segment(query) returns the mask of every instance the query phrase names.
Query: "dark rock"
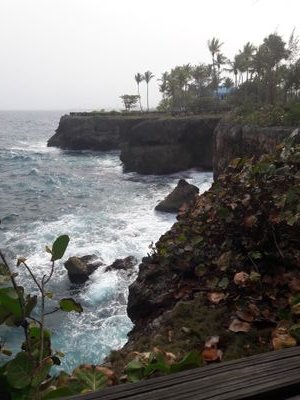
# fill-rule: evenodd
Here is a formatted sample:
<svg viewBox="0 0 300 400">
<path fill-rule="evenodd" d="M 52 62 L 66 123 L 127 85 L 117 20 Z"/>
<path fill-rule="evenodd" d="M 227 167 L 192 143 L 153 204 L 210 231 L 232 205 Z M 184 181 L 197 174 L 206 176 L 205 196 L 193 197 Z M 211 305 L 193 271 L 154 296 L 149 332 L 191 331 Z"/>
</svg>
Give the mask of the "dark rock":
<svg viewBox="0 0 300 400">
<path fill-rule="evenodd" d="M 74 114 L 62 116 L 56 133 L 48 140 L 48 145 L 64 149 L 77 150 L 99 150 L 104 151 L 122 148 L 120 158 L 124 165 L 124 171 L 133 171 L 143 174 L 167 174 L 194 167 L 199 167 L 210 170 L 212 165 L 213 132 L 221 117 L 201 117 L 197 116 L 179 117 L 147 115 L 125 117 L 121 116 L 104 116 L 86 113 L 80 115 Z"/>
<path fill-rule="evenodd" d="M 194 167 L 199 167 L 209 170 L 212 168 L 212 158 L 213 132 L 221 117 L 192 117 L 173 118 L 169 117 L 161 118 L 156 120 L 150 119 L 137 124 L 127 131 L 123 136 L 120 159 L 124 164 L 124 171 L 134 171 L 143 174 L 167 174 Z"/>
<path fill-rule="evenodd" d="M 111 271 L 114 270 L 125 270 L 127 271 L 133 268 L 137 263 L 138 262 L 136 258 L 132 256 L 128 256 L 128 257 L 121 259 L 117 259 L 110 265 L 105 268 L 105 272 Z"/>
<path fill-rule="evenodd" d="M 61 117 L 58 128 L 55 133 L 48 141 L 48 146 L 53 147 L 58 147 L 63 149 L 76 150 L 91 150 L 102 151 L 115 150 L 120 148 L 121 136 L 129 129 L 136 124 L 141 122 L 143 119 L 139 117 L 127 119 L 118 116 L 114 117 L 89 115 L 66 115 Z"/>
<path fill-rule="evenodd" d="M 284 139 L 290 135 L 293 129 L 289 127 L 269 127 L 247 126 L 243 126 L 230 123 L 220 122 L 214 131 L 213 158 L 213 164 L 214 178 L 216 179 L 226 168 L 232 159 L 240 157 L 252 157 L 259 158 L 262 154 L 274 151 L 277 145 Z"/>
<path fill-rule="evenodd" d="M 155 210 L 167 212 L 178 212 L 179 208 L 184 204 L 188 204 L 192 202 L 197 194 L 199 193 L 199 189 L 195 186 L 189 183 L 183 179 L 180 179 L 175 189 L 162 201 L 155 207 Z"/>
<path fill-rule="evenodd" d="M 93 261 L 97 257 L 88 255 L 87 256 L 79 257 L 74 256 L 69 258 L 64 264 L 65 268 L 67 269 L 69 278 L 72 283 L 83 283 L 88 280 L 89 276 L 100 266 L 104 264 L 100 261 Z"/>
</svg>

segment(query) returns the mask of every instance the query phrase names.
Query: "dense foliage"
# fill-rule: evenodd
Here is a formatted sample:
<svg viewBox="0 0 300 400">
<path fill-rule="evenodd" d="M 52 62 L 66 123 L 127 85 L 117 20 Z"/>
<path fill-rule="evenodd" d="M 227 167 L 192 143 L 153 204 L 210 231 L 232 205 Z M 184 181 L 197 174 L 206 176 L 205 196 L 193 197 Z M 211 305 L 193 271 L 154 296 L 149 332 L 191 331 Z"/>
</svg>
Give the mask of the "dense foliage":
<svg viewBox="0 0 300 400">
<path fill-rule="evenodd" d="M 227 59 L 221 51 L 223 43 L 214 38 L 208 42 L 208 47 L 212 57 L 212 64 L 200 64 L 193 66 L 189 64 L 178 66 L 162 74 L 159 87 L 163 97 L 158 110 L 180 113 L 185 112 L 199 113 L 207 110 L 220 111 L 243 105 L 245 114 L 249 114 L 254 110 L 267 106 L 275 106 L 274 114 L 279 106 L 283 115 L 290 110 L 290 103 L 296 104 L 291 112 L 293 116 L 283 116 L 290 122 L 299 122 L 300 114 L 296 109 L 299 103 L 300 76 L 299 40 L 293 31 L 287 44 L 282 37 L 276 33 L 271 34 L 263 40 L 263 43 L 256 47 L 248 41 L 232 60 Z M 281 123 L 280 119 L 273 118 L 272 123 Z M 255 119 L 255 115 L 249 119 Z"/>
</svg>

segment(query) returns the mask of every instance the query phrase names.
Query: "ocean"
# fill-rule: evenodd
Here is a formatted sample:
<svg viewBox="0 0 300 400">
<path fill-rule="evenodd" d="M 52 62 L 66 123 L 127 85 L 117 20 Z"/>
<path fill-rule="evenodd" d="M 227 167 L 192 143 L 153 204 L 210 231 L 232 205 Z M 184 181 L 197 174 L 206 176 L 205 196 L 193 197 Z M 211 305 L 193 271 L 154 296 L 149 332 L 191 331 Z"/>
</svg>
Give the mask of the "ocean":
<svg viewBox="0 0 300 400">
<path fill-rule="evenodd" d="M 150 252 L 149 245 L 156 242 L 163 233 L 169 229 L 176 220 L 176 215 L 153 211 L 155 205 L 173 189 L 181 177 L 198 186 L 201 193 L 209 188 L 213 180 L 212 173 L 190 170 L 175 174 L 162 176 L 144 176 L 134 173 L 123 173 L 118 152 L 66 151 L 47 147 L 47 141 L 53 134 L 64 111 L 1 111 L 0 116 L 0 246 L 10 264 L 18 273 L 17 281 L 33 294 L 38 292 L 25 269 L 15 267 L 16 259 L 23 255 L 39 279 L 50 270 L 49 254 L 45 253 L 45 245 L 51 245 L 56 237 L 63 234 L 69 234 L 70 243 L 62 261 L 57 262 L 54 275 L 48 288 L 55 293 L 54 299 L 48 301 L 47 310 L 51 312 L 57 299 L 71 296 L 82 305 L 84 310 L 82 314 L 58 312 L 47 316 L 46 324 L 52 333 L 52 347 L 65 353 L 61 368 L 70 371 L 81 363 L 100 363 L 109 352 L 124 345 L 132 325 L 126 314 L 128 286 L 136 276 L 136 272 L 129 277 L 124 271 L 104 272 L 104 267 L 100 267 L 83 286 L 70 284 L 63 262 L 69 257 L 93 254 L 108 266 L 116 259 L 132 255 L 139 260 Z M 0 329 L 0 341 L 15 352 L 19 349 L 22 339 L 22 328 L 9 328 L 2 325 Z M 9 360 L 4 356 L 0 356 L 0 363 Z"/>
</svg>

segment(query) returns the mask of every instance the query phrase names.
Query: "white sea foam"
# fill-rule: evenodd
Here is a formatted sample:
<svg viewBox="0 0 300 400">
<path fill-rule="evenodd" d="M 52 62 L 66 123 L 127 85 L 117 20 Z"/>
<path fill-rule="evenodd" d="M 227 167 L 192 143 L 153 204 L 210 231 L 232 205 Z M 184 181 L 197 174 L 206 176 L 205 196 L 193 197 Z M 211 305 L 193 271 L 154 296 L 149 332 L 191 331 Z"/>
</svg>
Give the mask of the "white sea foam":
<svg viewBox="0 0 300 400">
<path fill-rule="evenodd" d="M 167 176 L 141 176 L 135 173 L 123 174 L 118 152 L 103 153 L 91 152 L 70 152 L 46 147 L 46 142 L 57 125 L 59 114 L 34 114 L 30 120 L 25 114 L 9 117 L 11 122 L 19 118 L 19 123 L 7 123 L 5 134 L 1 137 L 0 168 L 0 218 L 4 219 L 0 227 L 1 246 L 6 251 L 9 261 L 14 263 L 18 256 L 28 257 L 28 262 L 39 279 L 50 271 L 49 255 L 45 251 L 45 245 L 50 245 L 58 235 L 68 234 L 71 240 L 63 260 L 57 262 L 53 279 L 48 288 L 57 294 L 47 307 L 51 310 L 58 298 L 72 296 L 81 303 L 85 311 L 81 314 L 56 313 L 47 317 L 47 324 L 53 332 L 53 346 L 67 353 L 61 366 L 69 370 L 84 362 L 100 363 L 111 349 L 119 347 L 125 343 L 132 325 L 126 314 L 126 304 L 128 286 L 136 275 L 128 276 L 126 272 L 104 272 L 104 267 L 97 270 L 86 284 L 79 287 L 70 283 L 63 263 L 69 256 L 94 254 L 108 266 L 116 259 L 132 255 L 140 259 L 149 252 L 149 244 L 156 241 L 176 220 L 174 215 L 155 212 L 153 207 L 175 187 L 179 178 L 183 177 L 199 187 L 201 191 L 208 189 L 212 181 L 212 174 L 192 170 Z M 18 269 L 20 283 L 31 293 L 37 292 L 28 273 L 23 269 Z M 23 338 L 17 329 L 17 334 L 9 335 L 11 347 L 17 351 Z M 0 335 L 8 338 L 7 330 L 1 328 Z"/>
</svg>

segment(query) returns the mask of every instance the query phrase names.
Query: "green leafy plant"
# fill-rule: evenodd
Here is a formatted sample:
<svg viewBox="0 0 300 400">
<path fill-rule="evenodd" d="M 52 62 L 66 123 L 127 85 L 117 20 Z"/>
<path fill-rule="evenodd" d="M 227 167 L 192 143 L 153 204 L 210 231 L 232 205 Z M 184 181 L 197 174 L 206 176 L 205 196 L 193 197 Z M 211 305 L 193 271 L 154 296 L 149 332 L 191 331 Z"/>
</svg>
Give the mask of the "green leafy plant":
<svg viewBox="0 0 300 400">
<path fill-rule="evenodd" d="M 151 353 L 141 353 L 133 360 L 128 363 L 125 370 L 127 377 L 130 382 L 137 382 L 143 379 L 148 378 L 154 374 L 165 375 L 190 369 L 198 367 L 202 365 L 202 360 L 200 355 L 197 351 L 192 351 L 187 354 L 179 361 L 175 362 L 173 354 L 157 350 Z"/>
<path fill-rule="evenodd" d="M 45 388 L 44 384 L 51 381 L 49 374 L 52 366 L 61 364 L 59 357 L 62 353 L 53 353 L 51 346 L 51 334 L 45 327 L 45 317 L 49 314 L 61 310 L 67 312 L 75 311 L 79 313 L 83 312 L 82 306 L 71 298 L 61 299 L 53 310 L 46 312 L 45 305 L 47 298 L 52 298 L 53 294 L 46 289 L 54 273 L 56 261 L 62 258 L 70 241 L 68 235 L 62 235 L 55 240 L 51 248 L 46 245 L 46 250 L 51 256 L 51 266 L 49 274 L 44 274 L 39 281 L 24 257 L 20 257 L 17 261 L 17 268 L 24 267 L 32 279 L 40 294 L 40 310 L 33 313 L 38 303 L 38 296 L 25 294 L 24 287 L 19 285 L 17 280 L 18 274 L 12 271 L 3 253 L 0 250 L 0 323 L 12 327 L 22 327 L 24 332 L 24 342 L 21 347 L 21 351 L 17 353 L 15 357 L 0 368 L 0 385 L 4 388 L 6 395 L 13 399 L 40 399 Z M 1 346 L 0 351 L 5 355 L 10 356 L 12 352 Z M 38 311 L 40 317 L 35 317 Z"/>
</svg>

